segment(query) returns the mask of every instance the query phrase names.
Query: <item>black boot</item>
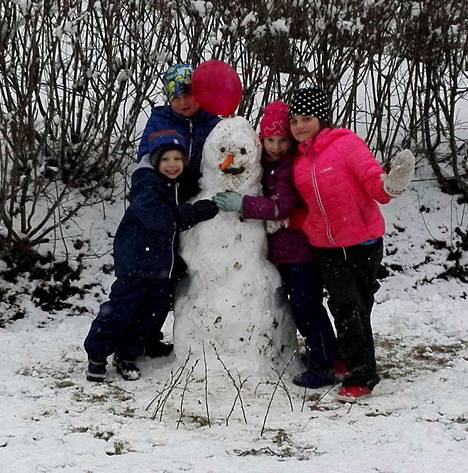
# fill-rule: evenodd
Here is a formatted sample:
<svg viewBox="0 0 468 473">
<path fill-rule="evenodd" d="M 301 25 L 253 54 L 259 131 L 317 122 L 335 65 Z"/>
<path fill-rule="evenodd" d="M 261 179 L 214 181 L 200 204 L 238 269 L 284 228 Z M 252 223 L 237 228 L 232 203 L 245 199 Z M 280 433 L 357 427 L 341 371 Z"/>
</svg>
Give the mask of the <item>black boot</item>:
<svg viewBox="0 0 468 473">
<path fill-rule="evenodd" d="M 160 340 L 152 340 L 151 342 L 147 341 L 145 348 L 145 355 L 153 358 L 160 357 L 164 357 L 170 355 L 173 350 L 174 345 L 170 343 L 165 343 Z"/>
<path fill-rule="evenodd" d="M 105 381 L 106 373 L 106 362 L 95 362 L 89 359 L 88 362 L 88 366 L 86 374 L 86 380 L 93 382 L 101 382 Z"/>
<path fill-rule="evenodd" d="M 141 375 L 141 371 L 137 366 L 134 361 L 128 360 L 123 360 L 116 354 L 114 354 L 113 362 L 116 367 L 117 371 L 122 377 L 125 380 L 133 381 L 139 379 Z"/>
</svg>

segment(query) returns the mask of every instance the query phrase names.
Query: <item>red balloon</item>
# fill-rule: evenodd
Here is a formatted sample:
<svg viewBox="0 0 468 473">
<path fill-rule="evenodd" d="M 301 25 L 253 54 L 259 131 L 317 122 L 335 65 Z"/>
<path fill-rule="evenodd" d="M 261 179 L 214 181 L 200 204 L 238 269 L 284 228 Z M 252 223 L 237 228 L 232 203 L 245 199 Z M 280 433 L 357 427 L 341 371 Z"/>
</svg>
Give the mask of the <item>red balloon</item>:
<svg viewBox="0 0 468 473">
<path fill-rule="evenodd" d="M 196 67 L 192 73 L 191 90 L 192 95 L 202 108 L 212 113 L 223 116 L 227 116 L 232 115 L 239 105 L 242 92 L 242 86 L 239 77 L 234 69 L 228 64 L 219 60 L 209 60 Z"/>
</svg>

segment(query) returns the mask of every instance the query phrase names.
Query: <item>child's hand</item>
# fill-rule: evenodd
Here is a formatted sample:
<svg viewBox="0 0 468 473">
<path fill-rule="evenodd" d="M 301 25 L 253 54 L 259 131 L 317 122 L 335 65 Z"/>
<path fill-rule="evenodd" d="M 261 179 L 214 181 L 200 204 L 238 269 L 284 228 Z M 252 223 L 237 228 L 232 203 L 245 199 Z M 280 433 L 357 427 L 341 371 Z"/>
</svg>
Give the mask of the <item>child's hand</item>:
<svg viewBox="0 0 468 473">
<path fill-rule="evenodd" d="M 397 155 L 392 164 L 389 173 L 382 175 L 382 179 L 384 182 L 384 189 L 386 193 L 392 197 L 395 197 L 401 194 L 407 187 L 414 173 L 415 160 L 410 150 L 405 149 Z"/>
<path fill-rule="evenodd" d="M 229 191 L 224 192 L 219 192 L 211 198 L 215 203 L 219 209 L 226 211 L 236 211 L 240 212 L 242 209 L 243 196 L 237 192 Z"/>
<path fill-rule="evenodd" d="M 289 226 L 289 220 L 287 217 L 286 219 L 278 220 L 267 220 L 265 221 L 265 225 L 266 233 L 268 234 L 272 234 L 282 228 L 288 228 Z"/>
<path fill-rule="evenodd" d="M 207 220 L 212 218 L 217 215 L 218 211 L 217 207 L 211 200 L 207 199 L 202 199 L 197 201 L 192 204 L 195 210 L 203 220 Z"/>
</svg>

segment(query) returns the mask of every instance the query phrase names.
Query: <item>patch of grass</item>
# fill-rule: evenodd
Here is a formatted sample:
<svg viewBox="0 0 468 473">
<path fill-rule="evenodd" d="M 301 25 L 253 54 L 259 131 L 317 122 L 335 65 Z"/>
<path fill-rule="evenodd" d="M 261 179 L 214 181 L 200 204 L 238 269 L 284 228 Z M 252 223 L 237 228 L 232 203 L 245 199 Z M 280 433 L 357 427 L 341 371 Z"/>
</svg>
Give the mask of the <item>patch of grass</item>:
<svg viewBox="0 0 468 473">
<path fill-rule="evenodd" d="M 187 415 L 184 417 L 194 423 L 198 424 L 201 427 L 205 427 L 210 425 L 210 423 L 207 417 L 206 416 L 202 416 L 193 414 L 191 415 Z"/>
<path fill-rule="evenodd" d="M 108 400 L 107 394 L 101 393 L 85 393 L 83 387 L 80 388 L 72 394 L 72 400 L 77 402 L 94 403 L 103 403 Z"/>
<path fill-rule="evenodd" d="M 70 427 L 69 430 L 70 433 L 85 433 L 89 431 L 90 429 L 90 427 L 82 426 L 78 426 L 76 427 Z"/>
<path fill-rule="evenodd" d="M 134 398 L 133 394 L 118 386 L 108 383 L 101 383 L 95 388 L 103 388 L 96 392 L 85 393 L 83 387 L 79 387 L 77 391 L 72 395 L 72 399 L 78 402 L 88 402 L 92 403 L 95 402 L 100 403 L 117 401 L 124 402 L 131 400 Z"/>
<path fill-rule="evenodd" d="M 282 447 L 285 443 L 289 445 L 291 443 L 290 439 L 290 435 L 283 429 L 278 429 L 277 434 L 273 437 L 272 441 L 280 447 Z"/>
<path fill-rule="evenodd" d="M 454 422 L 460 424 L 468 424 L 468 419 L 463 415 L 461 415 L 454 419 L 450 419 Z"/>
<path fill-rule="evenodd" d="M 235 449 L 234 452 L 237 456 L 263 456 L 261 455 L 274 456 L 283 457 L 282 453 L 281 452 L 277 452 L 273 450 L 269 447 L 263 447 L 258 449 L 250 448 L 252 449 L 243 450 Z"/>
<path fill-rule="evenodd" d="M 368 417 L 377 417 L 382 416 L 387 417 L 391 415 L 392 413 L 393 412 L 385 411 L 380 411 L 377 409 L 373 410 L 366 413 L 364 414 Z"/>
<path fill-rule="evenodd" d="M 423 344 L 419 342 L 412 346 L 408 344 L 415 339 L 405 339 L 376 337 L 376 345 L 383 351 L 383 356 L 378 356 L 378 368 L 380 373 L 383 378 L 392 379 L 398 379 L 404 377 L 412 377 L 423 371 L 437 371 L 444 367 L 450 365 L 455 359 L 465 358 L 468 347 L 468 342 L 460 340 L 445 344 L 433 343 Z"/>
<path fill-rule="evenodd" d="M 55 386 L 60 389 L 71 387 L 75 385 L 72 381 L 68 379 L 63 379 L 65 380 L 59 380 L 55 381 Z"/>
<path fill-rule="evenodd" d="M 110 456 L 117 455 L 122 455 L 131 451 L 126 444 L 126 443 L 120 440 L 116 440 L 115 442 L 114 440 L 114 451 L 112 452 L 109 451 L 105 453 Z"/>
<path fill-rule="evenodd" d="M 133 418 L 137 417 L 135 413 L 136 412 L 135 408 L 132 408 L 128 406 L 124 406 L 126 407 L 122 410 L 114 409 L 116 408 L 112 407 L 109 410 L 112 414 L 128 418 Z"/>
<path fill-rule="evenodd" d="M 114 435 L 115 434 L 111 431 L 96 431 L 94 434 L 94 438 L 101 439 L 107 441 L 109 441 Z"/>
</svg>

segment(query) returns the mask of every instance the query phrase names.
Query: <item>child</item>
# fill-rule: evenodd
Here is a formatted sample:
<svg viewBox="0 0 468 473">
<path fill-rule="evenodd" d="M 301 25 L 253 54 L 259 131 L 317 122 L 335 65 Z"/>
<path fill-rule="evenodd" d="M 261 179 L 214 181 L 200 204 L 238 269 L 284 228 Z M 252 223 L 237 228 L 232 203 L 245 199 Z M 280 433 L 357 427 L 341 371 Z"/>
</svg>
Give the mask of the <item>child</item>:
<svg viewBox="0 0 468 473">
<path fill-rule="evenodd" d="M 186 150 L 184 138 L 174 130 L 165 130 L 154 133 L 150 138 L 148 153 L 140 162 L 133 174 L 129 198 L 130 204 L 117 230 L 114 241 L 114 257 L 116 280 L 112 285 L 109 301 L 105 302 L 93 322 L 84 344 L 89 359 L 87 375 L 88 381 L 104 381 L 106 373 L 106 359 L 113 352 L 117 370 L 126 381 L 140 378 L 140 371 L 135 362 L 136 357 L 143 354 L 146 337 L 160 321 L 166 318 L 169 308 L 173 282 L 171 278 L 178 247 L 178 233 L 200 222 L 214 217 L 219 210 L 211 200 L 200 200 L 192 204 L 178 204 L 178 180 L 186 165 Z"/>
<path fill-rule="evenodd" d="M 192 64 L 176 64 L 169 67 L 165 73 L 163 79 L 164 92 L 168 101 L 168 105 L 154 107 L 147 123 L 139 146 L 138 155 L 139 160 L 150 152 L 150 135 L 156 131 L 167 129 L 174 129 L 184 137 L 186 142 L 190 144 L 187 167 L 180 181 L 180 197 L 183 202 L 199 192 L 198 180 L 200 176 L 200 166 L 202 155 L 202 149 L 207 136 L 220 120 L 217 116 L 200 108 L 200 107 L 191 94 L 191 80 L 193 69 Z"/>
<path fill-rule="evenodd" d="M 244 218 L 250 218 L 267 220 L 268 257 L 277 267 L 281 275 L 283 284 L 289 297 L 292 315 L 300 333 L 304 336 L 307 349 L 309 371 L 295 377 L 293 382 L 301 386 L 318 387 L 335 383 L 335 377 L 333 372 L 335 340 L 333 329 L 325 308 L 322 304 L 323 292 L 321 281 L 312 259 L 310 246 L 304 233 L 295 227 L 294 222 L 300 218 L 301 209 L 295 209 L 299 202 L 299 198 L 293 184 L 291 163 L 293 144 L 290 133 L 288 119 L 288 107 L 284 102 L 276 101 L 267 105 L 260 123 L 259 137 L 263 144 L 262 164 L 264 168 L 262 180 L 264 196 L 243 196 L 234 192 L 220 192 L 213 198 L 220 209 L 227 211 L 239 211 Z M 289 225 L 284 222 L 289 216 Z"/>
<path fill-rule="evenodd" d="M 191 81 L 193 69 L 193 65 L 181 63 L 170 66 L 165 73 L 163 79 L 163 86 L 168 105 L 154 107 L 147 123 L 139 146 L 138 155 L 139 160 L 151 152 L 151 144 L 149 138 L 154 132 L 166 129 L 174 129 L 182 136 L 189 145 L 188 162 L 185 170 L 179 181 L 179 200 L 183 202 L 196 195 L 199 191 L 198 181 L 200 176 L 200 167 L 203 145 L 208 135 L 220 120 L 217 116 L 202 109 L 200 107 L 191 94 Z M 166 356 L 172 351 L 172 344 L 163 343 L 162 324 L 156 324 L 153 331 L 147 339 L 145 350 L 146 354 L 153 357 Z M 176 266 L 174 271 L 176 280 L 185 276 L 186 264 L 179 255 L 176 261 Z M 171 293 L 171 298 L 175 297 Z"/>
<path fill-rule="evenodd" d="M 340 401 L 351 402 L 371 394 L 372 390 L 380 380 L 377 374 L 371 320 L 371 313 L 374 301 L 374 293 L 378 290 L 377 274 L 383 255 L 384 220 L 377 202 L 384 204 L 404 190 L 410 181 L 414 166 L 414 158 L 407 149 L 399 154 L 391 171 L 387 176 L 364 142 L 350 130 L 330 127 L 330 112 L 326 93 L 319 88 L 305 88 L 295 92 L 289 105 L 290 122 L 292 135 L 299 143 L 298 152 L 293 167 L 294 182 L 309 210 L 302 227 L 311 244 L 314 257 L 329 295 L 328 305 L 335 322 L 339 345 L 349 372 L 344 378 L 337 397 Z"/>
</svg>

